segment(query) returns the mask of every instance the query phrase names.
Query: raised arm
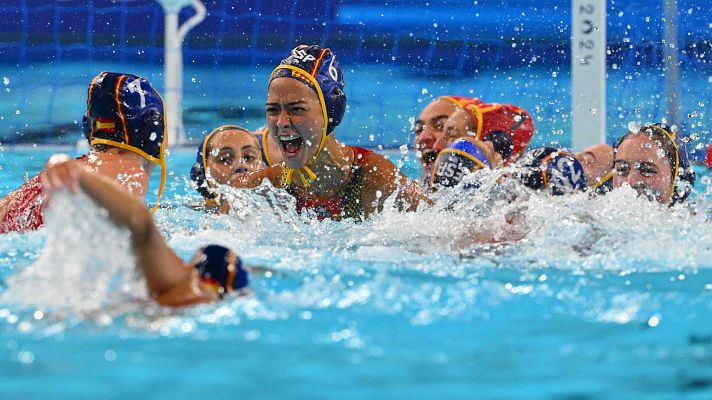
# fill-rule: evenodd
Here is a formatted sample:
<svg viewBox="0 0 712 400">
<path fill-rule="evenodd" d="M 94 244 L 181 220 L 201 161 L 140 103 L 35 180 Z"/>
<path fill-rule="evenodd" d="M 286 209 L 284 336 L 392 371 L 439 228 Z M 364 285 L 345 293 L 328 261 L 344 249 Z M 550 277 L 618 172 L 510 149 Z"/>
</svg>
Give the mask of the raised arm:
<svg viewBox="0 0 712 400">
<path fill-rule="evenodd" d="M 396 206 L 401 210 L 412 211 L 416 210 L 421 201 L 427 204 L 432 204 L 432 202 L 418 185 L 409 179 L 399 171 L 396 168 L 392 163 L 380 155 L 373 153 L 369 157 L 365 170 L 364 180 L 366 184 L 362 193 L 362 199 L 367 216 L 374 212 L 380 211 L 383 206 L 384 200 L 397 191 L 396 198 Z"/>
<path fill-rule="evenodd" d="M 141 200 L 122 189 L 112 181 L 104 177 L 90 172 L 79 162 L 72 160 L 55 163 L 49 162 L 42 182 L 50 192 L 66 188 L 76 193 L 80 188 L 97 204 L 108 211 L 110 219 L 117 225 L 127 228 L 131 234 L 132 247 L 138 266 L 144 274 L 149 292 L 154 299 L 161 304 L 174 305 L 188 304 L 203 301 L 204 295 L 198 286 L 192 268 L 184 263 L 168 246 L 155 226 L 152 216 Z"/>
</svg>

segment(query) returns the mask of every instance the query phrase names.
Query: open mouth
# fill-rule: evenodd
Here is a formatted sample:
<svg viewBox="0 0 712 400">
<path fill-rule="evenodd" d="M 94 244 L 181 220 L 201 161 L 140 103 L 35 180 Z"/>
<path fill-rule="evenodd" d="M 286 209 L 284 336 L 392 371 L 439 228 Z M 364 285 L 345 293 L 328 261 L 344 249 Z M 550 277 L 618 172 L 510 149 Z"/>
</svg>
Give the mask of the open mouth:
<svg viewBox="0 0 712 400">
<path fill-rule="evenodd" d="M 303 143 L 303 139 L 295 135 L 288 136 L 279 136 L 279 143 L 284 153 L 285 157 L 292 157 L 296 156 L 299 152 L 301 148 Z"/>
<path fill-rule="evenodd" d="M 426 149 L 421 152 L 421 161 L 423 165 L 430 165 L 430 164 L 434 163 L 437 158 L 437 152 L 431 149 Z"/>
</svg>

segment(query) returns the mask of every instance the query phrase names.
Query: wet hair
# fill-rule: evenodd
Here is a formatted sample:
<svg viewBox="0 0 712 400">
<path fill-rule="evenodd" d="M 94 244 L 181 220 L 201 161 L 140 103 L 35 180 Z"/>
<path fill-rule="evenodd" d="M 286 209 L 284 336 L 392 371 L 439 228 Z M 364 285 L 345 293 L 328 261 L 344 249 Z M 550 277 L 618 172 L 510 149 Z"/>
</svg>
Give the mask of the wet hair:
<svg viewBox="0 0 712 400">
<path fill-rule="evenodd" d="M 671 168 L 672 179 L 670 199 L 668 205 L 671 206 L 685 200 L 691 192 L 695 182 L 695 174 L 693 169 L 691 168 L 685 144 L 678 135 L 666 124 L 657 123 L 643 126 L 636 132 L 629 132 L 622 136 L 613 146 L 615 155 L 619 147 L 628 139 L 636 135 L 645 135 L 649 138 L 662 149 Z"/>
</svg>

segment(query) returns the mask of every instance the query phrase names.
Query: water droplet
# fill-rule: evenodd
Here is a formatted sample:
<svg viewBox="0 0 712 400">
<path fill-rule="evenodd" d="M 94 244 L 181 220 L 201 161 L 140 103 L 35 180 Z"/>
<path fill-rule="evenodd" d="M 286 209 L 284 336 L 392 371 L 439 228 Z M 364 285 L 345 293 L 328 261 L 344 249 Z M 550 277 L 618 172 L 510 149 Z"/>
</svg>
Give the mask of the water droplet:
<svg viewBox="0 0 712 400">
<path fill-rule="evenodd" d="M 421 94 L 426 94 L 428 93 L 428 89 L 427 88 L 423 88 L 421 91 Z"/>
<path fill-rule="evenodd" d="M 150 136 L 149 137 L 150 141 L 155 141 L 157 137 L 157 133 L 155 132 L 151 132 Z"/>
<path fill-rule="evenodd" d="M 17 357 L 19 362 L 23 364 L 31 364 L 35 361 L 35 357 L 33 353 L 28 351 L 23 351 L 19 352 Z"/>
<path fill-rule="evenodd" d="M 399 147 L 399 149 L 401 154 L 404 155 L 408 153 L 408 146 L 405 144 L 404 144 Z"/>
<path fill-rule="evenodd" d="M 108 362 L 114 362 L 117 358 L 117 353 L 113 350 L 106 350 L 104 354 L 104 359 Z"/>
<path fill-rule="evenodd" d="M 9 85 L 10 81 L 10 79 L 8 77 L 4 76 L 3 78 L 3 82 L 5 86 Z"/>
<path fill-rule="evenodd" d="M 651 317 L 650 317 L 647 323 L 649 327 L 657 327 L 660 323 L 660 317 L 656 315 Z"/>
<path fill-rule="evenodd" d="M 20 115 L 20 110 L 16 110 L 15 113 L 16 115 Z"/>
<path fill-rule="evenodd" d="M 371 142 L 375 141 L 375 136 L 372 134 L 370 134 L 369 137 L 369 141 L 371 141 Z"/>
</svg>

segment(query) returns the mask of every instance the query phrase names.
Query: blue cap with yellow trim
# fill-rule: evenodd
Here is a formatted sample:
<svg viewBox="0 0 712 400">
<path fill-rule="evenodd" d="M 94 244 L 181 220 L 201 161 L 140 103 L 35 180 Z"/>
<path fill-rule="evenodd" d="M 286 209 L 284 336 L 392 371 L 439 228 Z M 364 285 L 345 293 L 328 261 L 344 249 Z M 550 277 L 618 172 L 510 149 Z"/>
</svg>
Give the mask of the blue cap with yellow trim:
<svg viewBox="0 0 712 400">
<path fill-rule="evenodd" d="M 333 132 L 334 128 L 340 124 L 346 109 L 346 96 L 343 90 L 345 85 L 342 72 L 338 61 L 330 49 L 321 47 L 317 45 L 300 45 L 292 49 L 288 57 L 282 60 L 272 73 L 269 82 L 277 78 L 286 77 L 295 79 L 305 84 L 316 92 L 319 99 L 324 120 L 324 126 L 321 139 L 316 153 L 303 167 L 297 170 L 286 167 L 286 183 L 290 184 L 295 171 L 306 187 L 317 177 L 309 167 L 323 149 L 327 135 Z"/>
<path fill-rule="evenodd" d="M 489 161 L 479 148 L 472 142 L 464 138 L 460 138 L 449 145 L 440 152 L 435 162 L 431 177 L 430 188 L 433 192 L 442 187 L 452 187 L 457 186 L 465 175 L 475 171 L 486 167 L 491 168 Z"/>
<path fill-rule="evenodd" d="M 248 273 L 244 268 L 240 257 L 229 249 L 225 247 L 217 245 L 209 245 L 200 250 L 201 254 L 195 267 L 198 271 L 202 282 L 214 287 L 216 291 L 221 297 L 235 290 L 246 288 L 249 283 Z"/>
<path fill-rule="evenodd" d="M 329 48 L 322 48 L 317 45 L 299 45 L 292 50 L 287 58 L 283 59 L 272 75 L 270 81 L 279 77 L 289 77 L 299 80 L 323 96 L 328 122 L 326 130 L 327 135 L 333 132 L 334 128 L 340 124 L 346 109 L 346 96 L 343 91 L 345 84 L 339 62 Z M 319 88 L 315 87 L 312 81 L 303 76 L 303 72 L 314 78 Z M 299 70 L 285 68 L 283 66 L 291 66 Z"/>
<path fill-rule="evenodd" d="M 166 132 L 164 103 L 160 95 L 146 79 L 130 74 L 103 72 L 92 79 L 88 89 L 87 108 L 82 124 L 85 135 L 91 145 L 103 144 L 124 149 L 140 155 L 149 161 L 160 165 L 162 170 L 161 181 L 157 203 L 160 201 L 165 180 L 165 158 Z"/>
</svg>

